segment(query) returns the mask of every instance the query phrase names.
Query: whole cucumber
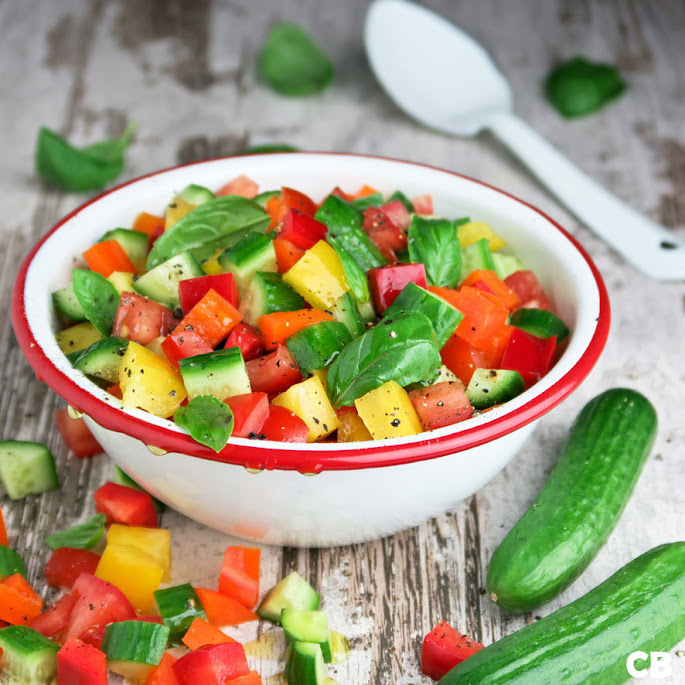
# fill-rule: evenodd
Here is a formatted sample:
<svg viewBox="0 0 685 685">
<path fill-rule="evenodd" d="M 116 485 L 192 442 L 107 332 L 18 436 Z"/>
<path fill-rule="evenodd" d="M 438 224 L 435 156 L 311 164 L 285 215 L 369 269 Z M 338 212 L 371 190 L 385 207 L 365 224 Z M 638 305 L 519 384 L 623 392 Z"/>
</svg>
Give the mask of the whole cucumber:
<svg viewBox="0 0 685 685">
<path fill-rule="evenodd" d="M 636 558 L 590 592 L 565 607 L 477 652 L 453 668 L 439 681 L 439 685 L 536 685 L 540 684 L 589 685 L 617 685 L 630 679 L 626 666 L 627 657 L 634 651 L 668 651 L 685 637 L 685 542 L 674 542 L 657 547 Z"/>
<path fill-rule="evenodd" d="M 618 388 L 609 390 L 592 399 L 583 409 L 573 425 L 558 462 L 538 497 L 493 553 L 486 580 L 491 598 L 504 609 L 514 612 L 530 611 L 553 598 L 570 585 L 585 570 L 604 544 L 618 521 L 628 501 L 655 439 L 657 424 L 656 412 L 648 399 L 635 390 Z"/>
</svg>

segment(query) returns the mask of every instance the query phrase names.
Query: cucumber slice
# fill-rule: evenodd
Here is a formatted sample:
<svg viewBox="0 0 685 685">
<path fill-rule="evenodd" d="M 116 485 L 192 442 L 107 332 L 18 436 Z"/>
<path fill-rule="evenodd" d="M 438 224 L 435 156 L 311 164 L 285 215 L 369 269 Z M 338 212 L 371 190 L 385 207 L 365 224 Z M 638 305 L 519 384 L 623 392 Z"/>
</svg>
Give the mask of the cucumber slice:
<svg viewBox="0 0 685 685">
<path fill-rule="evenodd" d="M 328 366 L 346 345 L 352 341 L 352 336 L 343 323 L 335 321 L 326 321 L 304 328 L 286 339 L 286 345 L 302 374 L 306 375 L 317 369 L 323 369 Z"/>
<path fill-rule="evenodd" d="M 292 642 L 288 648 L 286 655 L 285 674 L 287 683 L 294 685 L 324 685 L 328 676 L 320 644 L 301 642 Z"/>
<path fill-rule="evenodd" d="M 206 187 L 195 184 L 190 184 L 184 188 L 178 195 L 181 199 L 193 205 L 198 206 L 203 204 L 215 198 L 215 194 Z"/>
<path fill-rule="evenodd" d="M 484 409 L 507 401 L 519 395 L 525 388 L 524 380 L 519 371 L 476 368 L 466 390 L 466 394 L 470 402 L 475 409 Z"/>
<path fill-rule="evenodd" d="M 367 323 L 374 322 L 378 317 L 377 313 L 374 307 L 371 297 L 367 302 L 363 303 L 357 302 L 359 312 L 363 320 Z"/>
<path fill-rule="evenodd" d="M 37 494 L 59 487 L 59 482 L 56 470 L 54 457 L 46 446 L 37 442 L 7 440 L 0 442 L 0 479 L 9 497 L 14 500 L 21 499 L 30 494 Z"/>
<path fill-rule="evenodd" d="M 342 323 L 353 337 L 358 337 L 366 331 L 366 324 L 360 313 L 356 301 L 351 293 L 347 292 L 337 301 L 332 309 L 332 314 L 335 321 Z"/>
<path fill-rule="evenodd" d="M 180 307 L 178 281 L 203 276 L 204 272 L 199 263 L 190 252 L 185 251 L 156 266 L 133 283 L 133 289 L 140 294 L 148 297 L 173 309 Z"/>
<path fill-rule="evenodd" d="M 118 369 L 122 358 L 129 344 L 129 340 L 116 337 L 109 337 L 97 341 L 84 350 L 67 355 L 74 368 L 88 375 L 114 383 L 118 383 Z"/>
<path fill-rule="evenodd" d="M 343 251 L 365 272 L 372 268 L 377 268 L 386 265 L 387 261 L 380 251 L 363 230 L 359 227 L 351 227 L 345 232 L 338 235 L 330 234 L 327 239 L 330 244 L 334 246 L 336 250 Z"/>
<path fill-rule="evenodd" d="M 510 324 L 532 335 L 542 338 L 557 337 L 557 342 L 564 340 L 570 333 L 569 329 L 566 325 L 560 318 L 550 311 L 534 308 L 522 308 L 515 311 L 510 318 Z"/>
<path fill-rule="evenodd" d="M 525 265 L 515 256 L 498 252 L 492 252 L 492 258 L 497 276 L 502 280 L 503 280 L 513 273 L 519 270 L 525 270 Z"/>
<path fill-rule="evenodd" d="M 57 644 L 33 629 L 22 625 L 13 625 L 0 629 L 0 648 L 2 652 L 2 672 L 5 680 L 24 685 L 47 685 L 53 682 L 57 675 L 57 653 L 60 648 Z"/>
<path fill-rule="evenodd" d="M 351 203 L 335 195 L 328 195 L 317 211 L 314 218 L 327 226 L 331 235 L 338 236 L 351 230 L 357 229 L 361 231 L 363 222 L 363 216 L 362 211 Z"/>
<path fill-rule="evenodd" d="M 282 609 L 281 622 L 286 638 L 290 642 L 314 643 L 320 646 L 324 661 L 330 664 L 332 659 L 331 636 L 327 613 L 323 611 L 291 609 Z"/>
<path fill-rule="evenodd" d="M 183 637 L 195 618 L 200 618 L 207 620 L 206 614 L 200 599 L 190 584 L 188 583 L 159 590 L 154 592 L 157 607 L 164 624 L 169 630 L 169 644 L 180 644 Z"/>
<path fill-rule="evenodd" d="M 74 322 L 81 322 L 87 320 L 85 312 L 76 298 L 73 288 L 73 282 L 68 285 L 52 293 L 52 298 L 55 308 Z"/>
<path fill-rule="evenodd" d="M 305 579 L 300 576 L 297 572 L 293 571 L 270 590 L 266 594 L 256 611 L 257 615 L 261 618 L 279 624 L 281 620 L 281 611 L 287 608 L 309 610 L 317 610 L 320 602 L 320 596 Z"/>
<path fill-rule="evenodd" d="M 145 679 L 159 663 L 166 648 L 170 631 L 166 625 L 144 621 L 136 621 L 131 620 L 112 623 L 106 627 L 102 644 L 102 650 L 107 654 L 108 669 L 118 674 L 131 679 L 137 682 Z"/>
<path fill-rule="evenodd" d="M 189 400 L 202 395 L 210 395 L 222 401 L 230 396 L 251 393 L 251 387 L 242 355 L 238 347 L 231 347 L 204 354 L 186 358 L 179 360 L 180 369 L 187 392 Z"/>
<path fill-rule="evenodd" d="M 27 572 L 23 561 L 17 552 L 4 545 L 0 545 L 0 579 L 6 578 L 17 573 L 19 573 L 26 578 L 27 576 Z"/>
<path fill-rule="evenodd" d="M 473 270 L 495 270 L 495 266 L 487 238 L 481 238 L 481 239 L 469 245 L 461 250 L 462 262 L 462 282 Z"/>
<path fill-rule="evenodd" d="M 336 631 L 331 631 L 331 640 L 332 658 L 331 663 L 342 663 L 349 659 L 351 651 L 350 642 L 346 636 Z"/>
<path fill-rule="evenodd" d="M 146 490 L 135 481 L 124 471 L 119 466 L 114 465 L 113 475 L 112 479 L 114 483 L 133 488 L 148 494 Z M 165 510 L 165 504 L 156 498 L 151 496 L 155 509 L 159 514 Z"/>
<path fill-rule="evenodd" d="M 244 321 L 255 326 L 258 318 L 266 314 L 284 311 L 296 311 L 305 308 L 305 302 L 304 298 L 283 281 L 280 274 L 272 272 L 256 271 L 240 303 L 240 309 L 244 316 Z"/>
<path fill-rule="evenodd" d="M 262 233 L 254 232 L 247 235 L 221 254 L 218 261 L 220 265 L 224 270 L 234 274 L 236 282 L 241 293 L 246 290 L 256 272 L 277 272 L 277 260 L 271 237 Z"/>
<path fill-rule="evenodd" d="M 130 229 L 120 228 L 116 228 L 106 232 L 100 239 L 99 242 L 110 240 L 114 240 L 120 245 L 131 261 L 135 262 L 143 259 L 147 256 L 149 245 L 149 240 L 148 235 L 142 232 Z"/>
</svg>

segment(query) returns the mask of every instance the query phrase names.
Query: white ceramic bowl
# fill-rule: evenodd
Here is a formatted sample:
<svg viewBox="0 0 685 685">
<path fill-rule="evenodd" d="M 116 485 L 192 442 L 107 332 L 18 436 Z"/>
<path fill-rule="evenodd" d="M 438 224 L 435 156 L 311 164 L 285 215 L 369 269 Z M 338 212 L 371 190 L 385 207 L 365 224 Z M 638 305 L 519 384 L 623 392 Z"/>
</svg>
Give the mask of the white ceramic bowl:
<svg viewBox="0 0 685 685">
<path fill-rule="evenodd" d="M 323 546 L 346 544 L 392 534 L 440 514 L 480 488 L 511 460 L 532 431 L 537 420 L 571 393 L 582 381 L 598 359 L 608 334 L 610 313 L 606 289 L 595 266 L 577 242 L 558 225 L 535 208 L 499 190 L 450 172 L 409 162 L 354 155 L 313 153 L 291 153 L 235 157 L 187 165 L 151 174 L 114 189 L 80 207 L 55 226 L 30 253 L 17 276 L 12 304 L 13 325 L 20 344 L 38 377 L 85 415 L 88 424 L 105 451 L 141 485 L 173 508 L 206 525 L 248 539 L 280 545 Z M 492 224 L 529 268 L 534 269 L 560 314 L 573 330 L 569 346 L 553 369 L 540 382 L 507 404 L 460 424 L 406 438 L 364 443 L 297 445 L 233 438 L 219 455 L 196 443 L 171 422 L 126 407 L 72 368 L 55 342 L 56 321 L 49 294 L 69 282 L 74 259 L 111 227 L 130 226 L 140 210 L 159 214 L 174 192 L 193 182 L 215 189 L 239 174 L 246 174 L 266 189 L 289 185 L 320 199 L 336 185 L 352 191 L 365 182 L 387 193 L 399 188 L 411 196 L 432 193 L 436 214 L 447 217 L 469 216 Z"/>
</svg>

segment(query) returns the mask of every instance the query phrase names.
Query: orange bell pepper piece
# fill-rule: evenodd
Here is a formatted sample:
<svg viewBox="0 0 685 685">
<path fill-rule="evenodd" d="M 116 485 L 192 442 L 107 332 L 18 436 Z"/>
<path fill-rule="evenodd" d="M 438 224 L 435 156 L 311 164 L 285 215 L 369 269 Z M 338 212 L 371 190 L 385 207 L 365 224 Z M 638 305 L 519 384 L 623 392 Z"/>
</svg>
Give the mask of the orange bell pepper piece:
<svg viewBox="0 0 685 685">
<path fill-rule="evenodd" d="M 12 624 L 26 625 L 28 621 L 38 616 L 41 612 L 43 605 L 43 601 L 35 592 L 31 586 L 21 574 L 16 573 L 0 581 L 0 619 Z"/>
<path fill-rule="evenodd" d="M 445 300 L 450 304 L 455 307 L 457 307 L 456 301 L 457 303 L 458 290 L 446 287 L 438 286 L 430 286 L 430 284 L 427 288 L 430 292 L 437 295 Z"/>
<path fill-rule="evenodd" d="M 364 184 L 356 193 L 350 196 L 352 200 L 361 198 L 376 194 L 380 191 L 366 184 Z"/>
<path fill-rule="evenodd" d="M 497 337 L 508 318 L 509 312 L 497 297 L 469 286 L 460 288 L 454 303 L 456 308 L 465 315 L 456 331 L 457 335 L 477 348 L 482 349 L 486 348 L 490 345 L 493 338 Z"/>
<path fill-rule="evenodd" d="M 243 606 L 240 602 L 217 591 L 204 588 L 194 588 L 204 608 L 209 622 L 216 626 L 223 626 L 236 625 L 247 622 L 258 620 L 258 616 L 250 610 Z"/>
<path fill-rule="evenodd" d="M 225 634 L 215 626 L 201 618 L 196 617 L 182 638 L 182 642 L 191 650 L 195 650 L 203 646 L 213 644 L 222 644 L 237 641 Z"/>
<path fill-rule="evenodd" d="M 211 288 L 193 307 L 172 332 L 181 334 L 186 330 L 195 330 L 213 349 L 242 320 L 243 316 L 234 306 Z"/>
<path fill-rule="evenodd" d="M 89 268 L 105 277 L 109 276 L 116 271 L 122 272 L 137 273 L 137 270 L 119 243 L 115 240 L 108 240 L 94 244 L 84 252 L 83 256 Z"/>
<path fill-rule="evenodd" d="M 276 238 L 273 242 L 273 246 L 275 251 L 279 273 L 284 273 L 290 269 L 303 255 L 305 251 L 298 247 L 288 240 L 280 238 Z"/>
<path fill-rule="evenodd" d="M 161 661 L 148 676 L 145 681 L 145 685 L 179 685 L 178 681 L 173 670 L 173 665 L 178 659 L 168 652 L 165 652 L 162 656 Z"/>
<path fill-rule="evenodd" d="M 516 308 L 520 303 L 520 297 L 501 280 L 493 270 L 475 270 L 462 282 L 462 287 L 467 286 L 473 286 L 482 282 L 503 304 L 510 311 Z"/>
<path fill-rule="evenodd" d="M 145 233 L 149 236 L 151 236 L 156 232 L 163 231 L 165 226 L 165 218 L 147 213 L 148 212 L 141 212 L 134 221 L 132 228 L 134 230 Z"/>
<path fill-rule="evenodd" d="M 251 671 L 248 675 L 241 676 L 235 679 L 226 682 L 224 685 L 263 685 L 263 681 L 259 675 L 256 671 Z"/>
<path fill-rule="evenodd" d="M 274 195 L 269 198 L 265 204 L 264 209 L 267 214 L 271 219 L 270 225 L 268 230 L 272 230 L 282 222 L 284 217 L 288 210 L 288 207 L 280 197 Z"/>
<path fill-rule="evenodd" d="M 266 349 L 271 350 L 275 349 L 279 344 L 283 344 L 287 338 L 306 327 L 324 321 L 333 321 L 332 315 L 325 311 L 313 308 L 287 312 L 278 312 L 264 315 L 257 320 L 257 324 L 262 334 Z"/>
</svg>

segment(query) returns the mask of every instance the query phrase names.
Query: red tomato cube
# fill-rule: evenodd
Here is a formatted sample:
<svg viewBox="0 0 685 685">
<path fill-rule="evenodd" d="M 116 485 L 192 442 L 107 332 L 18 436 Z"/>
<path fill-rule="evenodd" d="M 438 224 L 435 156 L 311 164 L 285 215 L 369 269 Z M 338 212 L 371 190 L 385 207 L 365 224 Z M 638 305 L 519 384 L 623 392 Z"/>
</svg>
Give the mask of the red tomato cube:
<svg viewBox="0 0 685 685">
<path fill-rule="evenodd" d="M 107 659 L 106 654 L 93 646 L 75 638 L 71 638 L 64 643 L 57 654 L 57 660 L 58 682 L 73 685 L 107 685 Z"/>
<path fill-rule="evenodd" d="M 27 625 L 49 638 L 56 636 L 68 625 L 71 613 L 75 604 L 75 598 L 70 594 L 66 594 L 61 597 L 53 604 L 47 608 L 38 616 L 30 620 Z"/>
<path fill-rule="evenodd" d="M 250 361 L 263 355 L 265 351 L 264 341 L 259 331 L 253 325 L 242 322 L 235 326 L 229 335 L 224 345 L 225 348 L 238 347 L 245 361 Z"/>
<path fill-rule="evenodd" d="M 92 456 L 103 452 L 102 448 L 92 434 L 85 422 L 83 418 L 74 419 L 69 415 L 67 407 L 55 412 L 54 417 L 56 425 L 64 441 L 68 448 L 75 456 L 80 458 Z"/>
<path fill-rule="evenodd" d="M 309 430 L 306 423 L 298 416 L 287 408 L 276 405 L 269 405 L 269 414 L 261 429 L 260 433 L 264 439 L 283 442 L 306 443 L 309 434 Z"/>
<path fill-rule="evenodd" d="M 278 345 L 274 351 L 261 357 L 246 362 L 246 369 L 253 392 L 262 392 L 270 394 L 283 392 L 296 383 L 302 380 L 301 374 L 286 345 Z"/>
<path fill-rule="evenodd" d="M 97 489 L 94 494 L 96 512 L 106 514 L 108 523 L 120 523 L 125 525 L 149 527 L 158 527 L 157 517 L 152 498 L 147 492 L 109 482 Z"/>
<path fill-rule="evenodd" d="M 473 654 L 482 649 L 483 645 L 460 633 L 451 626 L 445 622 L 441 622 L 429 633 L 424 638 L 421 657 L 421 669 L 424 674 L 436 680 L 441 679 L 447 672 Z"/>
<path fill-rule="evenodd" d="M 424 430 L 431 430 L 463 421 L 471 416 L 473 409 L 461 384 L 454 381 L 447 381 L 411 391 L 409 395 L 415 410 L 421 421 Z"/>
<path fill-rule="evenodd" d="M 519 371 L 523 377 L 526 387 L 530 387 L 546 374 L 551 367 L 556 347 L 556 336 L 548 338 L 539 338 L 513 326 L 512 331 L 502 357 L 501 368 Z"/>
<path fill-rule="evenodd" d="M 288 240 L 297 247 L 304 250 L 308 249 L 324 238 L 328 230 L 326 225 L 318 221 L 312 217 L 295 209 L 289 209 L 283 219 L 283 226 L 279 236 L 282 239 Z"/>
<path fill-rule="evenodd" d="M 129 339 L 142 345 L 147 345 L 159 336 L 166 335 L 178 325 L 178 319 L 168 307 L 135 293 L 125 292 L 121 294 L 112 329 L 112 335 Z"/>
<path fill-rule="evenodd" d="M 406 264 L 370 269 L 368 273 L 370 290 L 377 310 L 382 313 L 391 305 L 402 290 L 408 283 L 412 282 L 426 289 L 427 285 L 424 264 L 418 264 Z"/>
<path fill-rule="evenodd" d="M 79 576 L 83 573 L 94 575 L 101 556 L 88 550 L 65 547 L 55 549 L 45 567 L 45 576 L 48 586 L 71 588 Z"/>
<path fill-rule="evenodd" d="M 236 437 L 246 437 L 259 434 L 269 414 L 269 403 L 267 394 L 260 391 L 232 396 L 223 401 L 230 407 L 233 414 L 234 420 L 234 425 L 232 435 Z"/>
<path fill-rule="evenodd" d="M 249 675 L 250 671 L 243 646 L 237 642 L 223 644 L 207 645 L 185 655 L 176 661 L 172 667 L 179 685 L 224 685 L 226 681 L 245 675 Z"/>
</svg>

